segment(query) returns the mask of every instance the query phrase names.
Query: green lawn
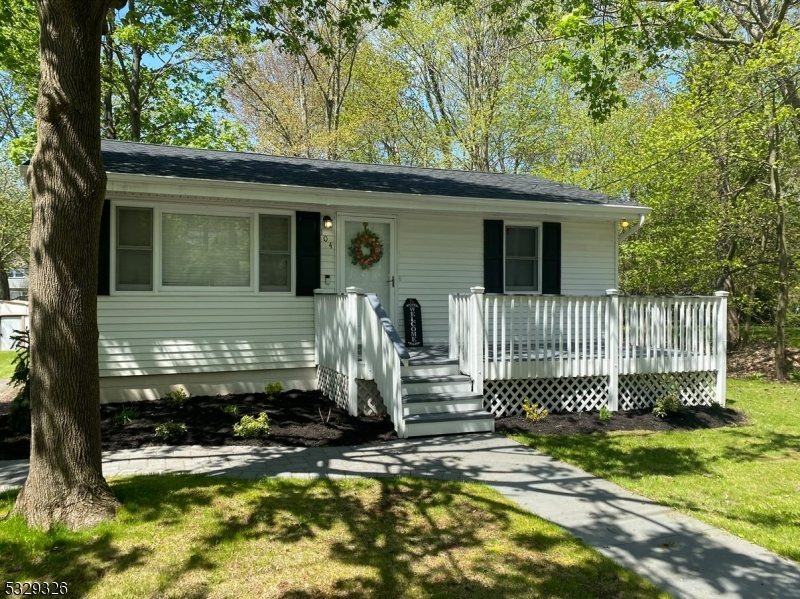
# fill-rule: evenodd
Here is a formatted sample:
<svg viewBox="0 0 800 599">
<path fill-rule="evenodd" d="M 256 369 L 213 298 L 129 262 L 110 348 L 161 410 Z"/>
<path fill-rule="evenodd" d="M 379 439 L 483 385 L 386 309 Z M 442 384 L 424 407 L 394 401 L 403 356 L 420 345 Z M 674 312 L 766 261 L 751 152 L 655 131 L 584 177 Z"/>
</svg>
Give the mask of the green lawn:
<svg viewBox="0 0 800 599">
<path fill-rule="evenodd" d="M 112 480 L 113 489 L 125 505 L 117 520 L 82 533 L 30 531 L 18 517 L 0 521 L 0 581 L 66 581 L 70 596 L 109 597 L 275 597 L 299 599 L 314 597 L 391 598 L 401 597 L 484 598 L 547 597 L 574 598 L 580 597 L 631 598 L 668 597 L 639 577 L 623 569 L 554 526 L 530 514 L 483 485 L 404 479 L 325 481 L 270 480 L 242 481 L 195 476 L 163 475 Z M 11 507 L 14 493 L 0 494 L 0 518 Z"/>
<path fill-rule="evenodd" d="M 15 355 L 15 351 L 0 351 L 0 381 L 4 381 L 10 378 L 12 374 L 14 369 L 11 363 L 13 358 Z"/>
<path fill-rule="evenodd" d="M 756 325 L 751 326 L 751 339 L 755 341 L 775 341 L 775 326 Z M 789 347 L 800 348 L 800 327 L 787 327 L 786 335 L 787 337 L 787 346 Z"/>
<path fill-rule="evenodd" d="M 743 427 L 688 432 L 648 433 L 617 433 L 587 436 L 514 436 L 517 440 L 662 503 L 678 509 L 792 559 L 800 562 L 800 385 L 729 379 L 728 406 L 745 411 L 752 423 Z"/>
</svg>

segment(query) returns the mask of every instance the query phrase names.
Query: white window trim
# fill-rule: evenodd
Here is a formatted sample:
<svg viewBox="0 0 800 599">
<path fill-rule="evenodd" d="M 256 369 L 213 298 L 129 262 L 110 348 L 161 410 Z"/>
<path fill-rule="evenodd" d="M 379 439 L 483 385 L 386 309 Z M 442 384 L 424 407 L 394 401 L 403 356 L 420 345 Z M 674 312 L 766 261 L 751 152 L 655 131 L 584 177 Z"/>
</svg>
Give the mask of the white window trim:
<svg viewBox="0 0 800 599">
<path fill-rule="evenodd" d="M 507 220 L 503 222 L 503 257 L 502 261 L 503 275 L 503 293 L 506 295 L 533 295 L 537 296 L 542 295 L 542 274 L 543 270 L 542 266 L 543 232 L 543 223 L 540 221 L 509 221 Z M 538 279 L 537 283 L 538 287 L 538 291 L 512 290 L 506 290 L 506 284 L 507 280 L 506 273 L 506 227 L 535 228 L 538 230 L 537 237 L 538 249 Z"/>
<path fill-rule="evenodd" d="M 110 271 L 111 288 L 109 293 L 113 296 L 126 296 L 139 297 L 160 295 L 168 296 L 192 294 L 209 296 L 238 294 L 243 295 L 261 295 L 271 297 L 290 297 L 295 295 L 296 287 L 296 251 L 295 247 L 296 231 L 296 214 L 294 210 L 244 207 L 217 207 L 204 205 L 188 206 L 184 204 L 140 201 L 134 200 L 111 200 Z M 245 287 L 229 287 L 163 286 L 162 281 L 162 215 L 164 213 L 176 213 L 227 216 L 250 216 L 251 256 L 250 285 Z M 121 291 L 116 289 L 116 271 L 117 227 L 116 216 L 118 207 L 149 208 L 153 210 L 153 291 Z M 260 291 L 258 277 L 259 244 L 258 217 L 262 215 L 290 216 L 290 237 L 289 244 L 291 255 L 289 291 Z"/>
</svg>

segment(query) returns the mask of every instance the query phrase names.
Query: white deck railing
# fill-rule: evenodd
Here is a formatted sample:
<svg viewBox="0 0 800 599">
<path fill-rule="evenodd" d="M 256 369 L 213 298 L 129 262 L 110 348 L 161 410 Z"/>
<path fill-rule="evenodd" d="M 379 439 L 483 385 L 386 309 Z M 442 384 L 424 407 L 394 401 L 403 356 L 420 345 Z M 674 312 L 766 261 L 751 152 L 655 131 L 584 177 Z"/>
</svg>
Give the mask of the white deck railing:
<svg viewBox="0 0 800 599">
<path fill-rule="evenodd" d="M 366 294 L 361 289 L 349 287 L 346 294 L 331 294 L 317 290 L 314 295 L 316 364 L 347 377 L 347 402 L 349 414 L 358 415 L 358 403 L 357 380 L 360 366 L 363 378 L 375 381 L 388 413 L 400 437 L 404 436 L 402 412 L 401 367 L 408 364 L 409 355 L 397 332 L 375 294 Z M 359 363 L 359 347 L 361 351 L 361 360 Z"/>
<path fill-rule="evenodd" d="M 622 297 L 613 289 L 605 297 L 563 296 L 485 295 L 482 288 L 473 288 L 469 294 L 450 295 L 450 350 L 452 358 L 458 358 L 461 371 L 473 377 L 473 384 L 482 387 L 484 378 L 488 380 L 601 376 L 609 376 L 609 405 L 616 406 L 617 383 L 619 375 L 703 371 L 717 371 L 717 398 L 724 404 L 726 365 L 726 327 L 727 293 L 719 292 L 713 297 Z"/>
</svg>

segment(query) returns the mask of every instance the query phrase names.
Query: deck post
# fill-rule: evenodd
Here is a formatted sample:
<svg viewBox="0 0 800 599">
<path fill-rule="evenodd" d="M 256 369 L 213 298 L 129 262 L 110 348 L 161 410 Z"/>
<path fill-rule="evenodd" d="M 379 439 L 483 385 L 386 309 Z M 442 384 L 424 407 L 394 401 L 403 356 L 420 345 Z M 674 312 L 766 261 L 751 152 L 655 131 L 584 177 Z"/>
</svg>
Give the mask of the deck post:
<svg viewBox="0 0 800 599">
<path fill-rule="evenodd" d="M 347 287 L 346 323 L 347 338 L 345 342 L 346 352 L 348 395 L 348 411 L 351 416 L 358 416 L 358 397 L 356 380 L 358 365 L 358 345 L 360 341 L 358 316 L 359 318 L 359 296 L 363 294 L 363 290 L 356 287 Z"/>
<path fill-rule="evenodd" d="M 485 339 L 484 338 L 485 333 L 483 317 L 484 305 L 484 296 L 485 288 L 478 286 L 470 288 L 471 296 L 471 314 L 467 317 L 472 321 L 469 329 L 471 334 L 469 355 L 472 361 L 470 368 L 473 380 L 473 393 L 483 395 L 484 375 L 484 354 L 483 354 Z"/>
<path fill-rule="evenodd" d="M 450 293 L 449 298 L 449 357 L 451 359 L 458 359 L 457 336 L 457 332 L 456 328 L 458 323 L 456 316 L 456 301 L 454 296 Z"/>
<path fill-rule="evenodd" d="M 717 291 L 714 296 L 718 298 L 716 330 L 715 334 L 716 374 L 716 397 L 719 404 L 724 407 L 726 403 L 727 350 L 727 300 L 729 293 L 725 291 Z"/>
<path fill-rule="evenodd" d="M 606 343 L 606 356 L 608 363 L 608 372 L 609 379 L 607 408 L 612 411 L 618 411 L 619 407 L 619 362 L 620 360 L 619 351 L 620 315 L 619 306 L 619 290 L 615 289 L 610 289 L 606 291 L 608 305 L 607 303 L 608 314 L 607 318 L 608 326 L 608 333 Z"/>
</svg>

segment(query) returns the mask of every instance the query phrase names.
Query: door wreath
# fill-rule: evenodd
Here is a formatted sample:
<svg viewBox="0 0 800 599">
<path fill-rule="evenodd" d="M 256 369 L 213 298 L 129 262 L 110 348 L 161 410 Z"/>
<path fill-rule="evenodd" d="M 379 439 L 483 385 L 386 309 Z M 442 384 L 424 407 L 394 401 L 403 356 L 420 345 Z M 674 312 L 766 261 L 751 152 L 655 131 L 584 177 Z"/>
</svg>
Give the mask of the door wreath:
<svg viewBox="0 0 800 599">
<path fill-rule="evenodd" d="M 383 246 L 379 236 L 368 228 L 368 223 L 363 223 L 364 230 L 352 238 L 349 250 L 353 265 L 359 264 L 362 269 L 366 269 L 381 260 L 383 252 Z"/>
</svg>

